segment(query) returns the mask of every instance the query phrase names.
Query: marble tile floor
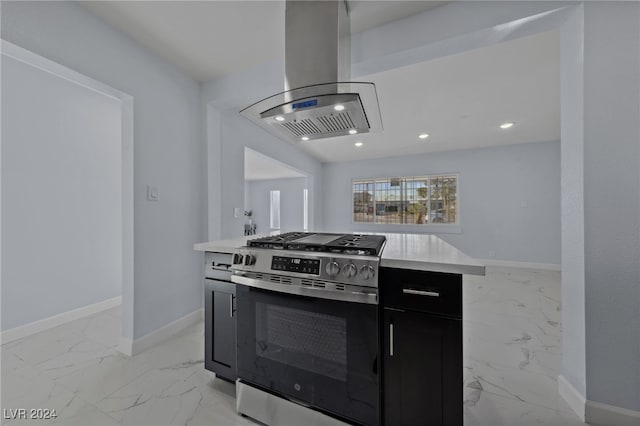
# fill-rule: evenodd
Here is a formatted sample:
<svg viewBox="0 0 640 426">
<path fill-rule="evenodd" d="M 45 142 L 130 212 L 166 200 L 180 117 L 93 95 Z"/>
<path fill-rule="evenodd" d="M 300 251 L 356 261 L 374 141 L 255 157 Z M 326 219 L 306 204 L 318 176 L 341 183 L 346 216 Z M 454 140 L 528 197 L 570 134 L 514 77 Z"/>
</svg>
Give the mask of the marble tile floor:
<svg viewBox="0 0 640 426">
<path fill-rule="evenodd" d="M 203 366 L 203 323 L 196 324 L 173 338 L 134 357 L 127 357 L 117 352 L 121 310 L 115 308 L 2 346 L 0 355 L 1 373 L 0 400 L 3 409 L 32 408 L 55 409 L 58 418 L 47 420 L 0 419 L 2 424 L 65 425 L 206 425 L 213 426 L 250 425 L 255 423 L 235 413 L 234 385 L 216 379 Z M 582 423 L 558 395 L 556 379 L 561 361 L 560 272 L 489 267 L 485 277 L 465 277 L 464 298 L 465 391 L 464 396 L 465 425 L 578 425 Z"/>
</svg>

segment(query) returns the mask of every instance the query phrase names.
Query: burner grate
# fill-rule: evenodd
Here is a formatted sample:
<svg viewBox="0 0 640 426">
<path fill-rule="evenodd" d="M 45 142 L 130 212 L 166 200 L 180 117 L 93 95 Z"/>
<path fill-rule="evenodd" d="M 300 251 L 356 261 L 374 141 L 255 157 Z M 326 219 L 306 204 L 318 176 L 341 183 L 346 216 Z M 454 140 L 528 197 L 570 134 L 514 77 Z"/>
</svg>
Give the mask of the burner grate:
<svg viewBox="0 0 640 426">
<path fill-rule="evenodd" d="M 373 256 L 380 256 L 386 240 L 385 236 L 375 235 L 351 234 L 331 234 L 300 232 L 289 232 L 283 234 L 250 240 L 247 242 L 247 246 L 252 247 L 270 249 L 308 251 Z M 325 240 L 312 237 L 324 236 Z"/>
</svg>

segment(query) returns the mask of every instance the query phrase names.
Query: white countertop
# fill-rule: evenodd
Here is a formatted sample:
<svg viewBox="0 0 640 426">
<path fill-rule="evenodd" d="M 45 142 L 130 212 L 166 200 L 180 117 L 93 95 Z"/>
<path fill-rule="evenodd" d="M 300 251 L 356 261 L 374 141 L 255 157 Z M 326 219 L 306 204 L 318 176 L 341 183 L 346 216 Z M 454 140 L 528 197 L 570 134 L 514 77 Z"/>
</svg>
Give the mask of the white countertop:
<svg viewBox="0 0 640 426">
<path fill-rule="evenodd" d="M 462 274 L 485 275 L 485 266 L 470 257 L 435 235 L 427 234 L 413 234 L 381 233 L 377 235 L 386 235 L 387 241 L 381 259 L 381 266 L 386 267 Z M 271 234 L 260 234 L 236 238 L 195 244 L 193 250 L 209 252 L 232 253 L 235 249 L 245 246 L 247 240 L 266 236 Z"/>
<path fill-rule="evenodd" d="M 485 266 L 435 235 L 427 234 L 409 234 L 385 233 L 387 240 L 386 245 L 383 251 L 380 265 L 384 267 L 451 273 L 478 275 L 485 275 Z"/>
<path fill-rule="evenodd" d="M 232 239 L 220 240 L 194 244 L 194 250 L 199 251 L 209 252 L 226 253 L 232 253 L 236 249 L 242 247 L 246 245 L 247 240 L 265 237 L 273 234 L 264 233 L 266 234 L 259 234 L 240 237 Z"/>
</svg>

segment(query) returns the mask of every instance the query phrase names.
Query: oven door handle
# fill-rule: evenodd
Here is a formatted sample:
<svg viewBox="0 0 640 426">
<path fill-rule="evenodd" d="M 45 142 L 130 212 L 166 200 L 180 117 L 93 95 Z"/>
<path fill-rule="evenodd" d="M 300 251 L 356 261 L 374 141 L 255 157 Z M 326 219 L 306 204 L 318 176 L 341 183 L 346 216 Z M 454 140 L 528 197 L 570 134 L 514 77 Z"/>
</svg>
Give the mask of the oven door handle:
<svg viewBox="0 0 640 426">
<path fill-rule="evenodd" d="M 237 273 L 231 276 L 231 281 L 234 283 L 260 289 L 269 290 L 277 292 L 306 296 L 331 300 L 370 304 L 378 304 L 378 297 L 377 293 L 368 293 L 343 290 L 334 290 L 321 288 L 307 287 L 303 287 L 294 285 L 278 283 L 252 278 Z"/>
</svg>

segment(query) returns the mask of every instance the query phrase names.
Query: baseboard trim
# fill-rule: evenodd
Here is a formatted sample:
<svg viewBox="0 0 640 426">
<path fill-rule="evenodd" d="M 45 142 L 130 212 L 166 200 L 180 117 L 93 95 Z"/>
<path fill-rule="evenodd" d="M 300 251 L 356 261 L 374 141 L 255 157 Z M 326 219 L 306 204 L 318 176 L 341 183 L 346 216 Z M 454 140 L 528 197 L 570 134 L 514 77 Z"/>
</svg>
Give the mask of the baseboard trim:
<svg viewBox="0 0 640 426">
<path fill-rule="evenodd" d="M 607 404 L 589 400 L 586 400 L 585 415 L 586 422 L 592 425 L 599 425 L 636 426 L 640 426 L 640 411 L 631 410 Z"/>
<path fill-rule="evenodd" d="M 133 340 L 127 338 L 121 337 L 118 348 L 119 352 L 128 356 L 134 356 L 148 349 L 161 343 L 190 326 L 197 323 L 203 319 L 204 315 L 204 310 L 200 308 L 164 326 L 137 339 Z"/>
<path fill-rule="evenodd" d="M 560 395 L 574 412 L 575 412 L 583 423 L 585 420 L 585 412 L 586 398 L 566 379 L 563 375 L 559 375 L 557 380 L 558 386 L 558 391 Z"/>
<path fill-rule="evenodd" d="M 118 296 L 107 300 L 75 309 L 52 316 L 4 331 L 0 333 L 0 340 L 2 344 L 8 343 L 55 327 L 66 323 L 116 307 L 122 304 L 122 297 Z"/>
<path fill-rule="evenodd" d="M 119 352 L 125 355 L 130 357 L 133 356 L 133 340 L 128 338 L 123 337 L 121 336 L 119 340 L 118 349 Z"/>
<path fill-rule="evenodd" d="M 486 266 L 491 266 L 508 267 L 517 268 L 536 269 L 554 271 L 561 271 L 561 265 L 559 264 L 544 263 L 526 262 L 513 261 L 490 259 L 475 259 Z"/>
<path fill-rule="evenodd" d="M 596 425 L 608 426 L 612 425 L 623 426 L 640 426 L 640 411 L 631 410 L 599 402 L 588 400 L 563 376 L 559 374 L 558 379 L 558 391 L 560 395 L 567 403 L 573 411 L 577 414 L 581 421 L 595 426 Z"/>
</svg>

